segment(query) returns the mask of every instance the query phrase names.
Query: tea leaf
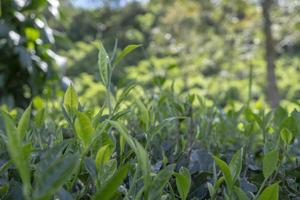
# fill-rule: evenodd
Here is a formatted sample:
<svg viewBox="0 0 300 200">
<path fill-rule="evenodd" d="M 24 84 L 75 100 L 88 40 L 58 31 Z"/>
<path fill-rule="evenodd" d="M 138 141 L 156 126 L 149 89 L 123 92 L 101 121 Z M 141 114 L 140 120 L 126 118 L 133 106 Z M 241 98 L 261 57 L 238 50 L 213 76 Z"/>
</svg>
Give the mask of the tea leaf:
<svg viewBox="0 0 300 200">
<path fill-rule="evenodd" d="M 57 159 L 50 164 L 45 168 L 35 175 L 36 179 L 36 185 L 34 189 L 33 196 L 37 199 L 48 199 L 62 186 L 70 179 L 72 175 L 75 171 L 79 163 L 79 156 L 77 155 L 71 155 L 69 156 L 62 156 Z"/>
<path fill-rule="evenodd" d="M 232 188 L 233 184 L 233 181 L 231 173 L 228 165 L 222 160 L 215 156 L 213 156 L 214 159 L 216 163 L 221 170 L 224 176 L 226 184 L 227 184 L 229 188 Z"/>
<path fill-rule="evenodd" d="M 249 199 L 246 193 L 240 188 L 235 186 L 234 189 L 235 194 L 237 195 L 239 200 L 249 200 Z"/>
<path fill-rule="evenodd" d="M 95 200 L 100 200 L 98 199 L 105 200 L 109 200 L 114 196 L 117 191 L 118 188 L 123 181 L 126 177 L 129 169 L 129 165 L 125 165 L 119 168 L 119 169 L 113 177 L 99 190 L 93 198 Z"/>
<path fill-rule="evenodd" d="M 288 128 L 283 128 L 280 132 L 281 137 L 285 144 L 290 144 L 293 138 L 293 136 L 292 132 L 287 129 Z"/>
<path fill-rule="evenodd" d="M 30 150 L 31 150 L 29 146 L 28 145 L 23 147 L 22 143 L 20 139 L 20 136 L 16 127 L 13 120 L 7 113 L 3 112 L 1 112 L 4 120 L 7 137 L 7 149 L 9 154 L 19 173 L 23 183 L 24 193 L 25 196 L 28 196 L 31 188 L 30 177 L 29 158 Z"/>
<path fill-rule="evenodd" d="M 184 168 L 181 168 L 179 172 L 175 174 L 176 180 L 176 185 L 181 198 L 181 199 L 186 200 L 190 189 L 191 183 L 191 176 L 188 169 Z"/>
<path fill-rule="evenodd" d="M 277 165 L 279 157 L 279 154 L 277 150 L 274 150 L 267 153 L 266 153 L 263 159 L 263 174 L 265 178 L 267 178 L 272 175 L 273 172 L 277 169 Z"/>
<path fill-rule="evenodd" d="M 96 155 L 96 159 L 95 160 L 97 169 L 101 169 L 103 164 L 104 164 L 108 161 L 109 161 L 112 151 L 112 150 L 109 145 L 104 145 L 106 146 L 101 147 L 98 151 Z"/>
<path fill-rule="evenodd" d="M 239 150 L 233 155 L 233 156 L 229 165 L 230 171 L 232 175 L 233 181 L 234 183 L 235 181 L 239 176 L 242 168 L 243 152 L 243 148 Z"/>
<path fill-rule="evenodd" d="M 266 188 L 258 198 L 258 200 L 278 200 L 279 186 L 279 184 L 277 183 L 275 183 Z"/>
<path fill-rule="evenodd" d="M 100 43 L 100 46 L 98 56 L 98 64 L 100 75 L 101 80 L 106 87 L 108 85 L 109 75 L 109 57 L 102 43 Z"/>
<path fill-rule="evenodd" d="M 77 111 L 79 102 L 78 103 L 78 98 L 75 90 L 72 85 L 68 85 L 70 86 L 68 87 L 64 96 L 64 107 L 68 114 L 71 115 L 75 113 Z"/>
<path fill-rule="evenodd" d="M 114 63 L 114 66 L 118 64 L 122 61 L 124 57 L 137 48 L 141 46 L 142 45 L 130 45 L 126 46 L 118 56 L 116 59 Z"/>
<path fill-rule="evenodd" d="M 94 128 L 93 127 L 90 119 L 87 115 L 82 112 L 77 112 L 75 121 L 74 125 L 75 127 L 76 133 L 78 137 L 82 143 L 84 147 L 86 147 L 88 146 L 90 142 L 94 132 Z"/>
<path fill-rule="evenodd" d="M 45 117 L 45 109 L 43 108 L 41 109 L 39 109 L 36 114 L 34 120 L 36 127 L 39 128 L 43 125 Z"/>
<path fill-rule="evenodd" d="M 32 105 L 30 104 L 26 110 L 25 110 L 20 119 L 18 125 L 17 130 L 18 128 L 18 132 L 20 136 L 21 142 L 24 138 L 29 125 L 31 110 Z"/>
<path fill-rule="evenodd" d="M 150 189 L 148 195 L 149 193 L 148 199 L 151 200 L 155 200 L 160 199 L 162 195 L 161 196 L 162 191 L 168 182 L 170 178 L 173 174 L 174 173 L 173 171 L 175 167 L 175 164 L 171 164 L 173 165 L 169 165 L 160 171 L 155 177 L 151 184 Z"/>
</svg>

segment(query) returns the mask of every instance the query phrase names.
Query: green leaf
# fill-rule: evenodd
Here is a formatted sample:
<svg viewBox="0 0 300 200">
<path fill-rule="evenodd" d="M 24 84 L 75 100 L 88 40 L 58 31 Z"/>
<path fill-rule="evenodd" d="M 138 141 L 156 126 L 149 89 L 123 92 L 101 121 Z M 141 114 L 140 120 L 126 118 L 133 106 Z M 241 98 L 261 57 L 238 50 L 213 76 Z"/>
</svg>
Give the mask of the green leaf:
<svg viewBox="0 0 300 200">
<path fill-rule="evenodd" d="M 31 150 L 27 144 L 27 146 L 23 146 L 17 129 L 13 120 L 7 113 L 3 112 L 2 113 L 2 114 L 4 121 L 7 137 L 7 149 L 11 159 L 15 165 L 19 173 L 23 183 L 24 192 L 25 196 L 28 196 L 31 189 L 30 176 L 29 160 L 30 150 Z"/>
<path fill-rule="evenodd" d="M 109 145 L 104 145 L 106 146 L 101 147 L 98 151 L 96 155 L 96 159 L 95 160 L 97 169 L 101 169 L 103 165 L 109 161 L 110 159 L 110 157 L 113 151 L 112 150 Z"/>
<path fill-rule="evenodd" d="M 239 150 L 233 155 L 233 156 L 229 165 L 230 171 L 232 175 L 233 181 L 234 182 L 236 181 L 240 174 L 242 167 L 243 152 L 243 148 Z"/>
<path fill-rule="evenodd" d="M 279 183 L 275 183 L 266 188 L 258 198 L 258 200 L 278 200 L 279 187 Z"/>
<path fill-rule="evenodd" d="M 260 116 L 254 113 L 253 113 L 251 109 L 248 108 L 244 110 L 244 114 L 248 122 L 257 122 L 257 123 L 262 129 L 263 125 L 263 121 Z"/>
<path fill-rule="evenodd" d="M 298 132 L 298 129 L 297 122 L 293 116 L 289 116 L 280 123 L 279 128 L 280 131 L 285 128 L 286 128 L 294 135 L 292 136 L 296 136 Z"/>
<path fill-rule="evenodd" d="M 106 87 L 108 85 L 109 77 L 109 73 L 110 73 L 109 69 L 110 65 L 109 67 L 110 62 L 109 61 L 109 57 L 102 43 L 100 43 L 100 46 L 98 56 L 98 64 L 100 75 L 101 80 Z"/>
<path fill-rule="evenodd" d="M 114 67 L 115 66 L 121 62 L 121 59 L 122 61 L 124 57 L 137 48 L 141 46 L 142 45 L 130 45 L 126 46 L 118 56 L 116 59 L 114 63 Z"/>
<path fill-rule="evenodd" d="M 105 200 L 110 200 L 114 196 L 117 191 L 118 187 L 121 185 L 123 181 L 126 177 L 129 169 L 129 165 L 127 165 L 120 167 L 120 168 L 112 178 L 108 180 L 106 184 L 99 190 L 93 198 L 95 200 L 100 200 L 98 199 Z"/>
<path fill-rule="evenodd" d="M 150 115 L 148 110 L 143 102 L 138 98 L 134 96 L 132 97 L 134 98 L 136 105 L 137 105 L 139 110 L 141 114 L 141 119 L 142 121 L 145 125 L 145 129 L 148 130 L 150 123 Z"/>
<path fill-rule="evenodd" d="M 77 111 L 79 102 L 78 103 L 78 98 L 76 93 L 75 90 L 72 85 L 68 85 L 70 86 L 68 87 L 64 96 L 64 107 L 68 114 L 71 115 L 72 115 Z"/>
<path fill-rule="evenodd" d="M 246 193 L 240 188 L 235 186 L 234 189 L 234 191 L 237 196 L 239 200 L 249 200 L 249 199 Z"/>
<path fill-rule="evenodd" d="M 42 98 L 39 96 L 35 96 L 33 99 L 32 103 L 33 103 L 34 108 L 39 109 L 43 108 L 44 107 L 44 103 Z"/>
<path fill-rule="evenodd" d="M 60 157 L 56 160 L 48 165 L 47 167 L 42 170 L 39 170 L 37 174 L 35 176 L 36 181 L 36 185 L 33 193 L 34 199 L 48 199 L 64 185 L 72 176 L 78 166 L 79 162 L 79 156 L 77 155 L 73 155 L 71 156 L 66 156 Z"/>
<path fill-rule="evenodd" d="M 209 182 L 207 182 L 207 186 L 210 196 L 210 197 L 214 196 L 215 192 L 215 190 L 211 183 Z"/>
<path fill-rule="evenodd" d="M 34 42 L 35 41 L 40 37 L 40 33 L 38 29 L 33 28 L 29 27 L 28 27 L 26 28 L 25 29 L 25 35 L 28 41 Z"/>
<path fill-rule="evenodd" d="M 17 129 L 20 136 L 21 142 L 24 138 L 29 125 L 31 110 L 31 106 L 32 108 L 31 103 L 26 110 L 25 110 L 20 119 L 18 125 Z"/>
<path fill-rule="evenodd" d="M 152 200 L 156 200 L 161 198 L 163 189 L 169 181 L 174 172 L 175 164 L 171 164 L 173 165 L 169 165 L 163 169 L 156 175 L 154 179 L 151 183 L 151 185 L 148 198 L 146 199 Z"/>
<path fill-rule="evenodd" d="M 136 85 L 137 84 L 132 84 L 128 86 L 127 86 L 122 93 L 116 102 L 114 110 L 117 111 L 115 110 L 119 110 L 118 109 L 121 104 L 127 97 L 130 92 Z"/>
<path fill-rule="evenodd" d="M 89 145 L 90 142 L 94 132 L 94 128 L 93 127 L 90 119 L 87 115 L 82 112 L 77 112 L 75 122 L 74 124 L 76 133 L 78 137 L 82 143 L 85 148 Z"/>
<path fill-rule="evenodd" d="M 42 108 L 38 110 L 35 116 L 34 121 L 37 128 L 39 128 L 43 125 L 45 117 L 45 110 L 46 109 Z"/>
<path fill-rule="evenodd" d="M 270 176 L 271 176 L 273 172 L 277 169 L 277 165 L 279 157 L 279 154 L 277 150 L 273 150 L 265 154 L 265 155 L 263 159 L 263 174 L 266 179 Z"/>
<path fill-rule="evenodd" d="M 182 167 L 179 172 L 175 174 L 176 179 L 176 183 L 177 189 L 179 193 L 182 200 L 186 200 L 190 189 L 191 183 L 191 176 L 188 169 Z"/>
<path fill-rule="evenodd" d="M 233 185 L 233 181 L 231 173 L 228 165 L 222 160 L 215 156 L 213 156 L 214 159 L 216 163 L 221 170 L 225 179 L 225 181 L 230 190 L 231 190 Z"/>
<path fill-rule="evenodd" d="M 148 155 L 146 151 L 141 145 L 141 144 L 129 135 L 127 130 L 123 125 L 118 122 L 110 120 L 109 123 L 117 129 L 124 138 L 129 145 L 134 151 L 137 157 L 138 163 L 142 171 L 144 182 L 144 187 L 148 187 L 150 183 L 150 167 Z"/>
<path fill-rule="evenodd" d="M 293 136 L 292 132 L 287 129 L 288 128 L 283 128 L 280 132 L 281 137 L 285 144 L 290 144 L 293 138 Z"/>
</svg>

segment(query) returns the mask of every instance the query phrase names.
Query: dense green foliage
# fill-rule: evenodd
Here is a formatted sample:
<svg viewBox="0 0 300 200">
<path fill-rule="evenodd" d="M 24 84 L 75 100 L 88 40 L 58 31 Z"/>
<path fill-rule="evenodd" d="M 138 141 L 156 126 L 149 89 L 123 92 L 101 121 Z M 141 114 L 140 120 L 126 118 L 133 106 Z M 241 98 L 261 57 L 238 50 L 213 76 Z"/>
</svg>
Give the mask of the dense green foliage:
<svg viewBox="0 0 300 200">
<path fill-rule="evenodd" d="M 173 88 L 154 90 L 143 90 L 139 85 L 131 84 L 126 87 L 111 90 L 111 76 L 119 60 L 139 46 L 131 45 L 126 48 L 111 61 L 104 48 L 100 43 L 98 62 L 101 81 L 105 89 L 105 104 L 99 108 L 88 109 L 77 95 L 74 88 L 71 84 L 66 91 L 62 100 L 57 104 L 37 98 L 23 113 L 18 110 L 8 110 L 3 106 L 1 113 L 1 181 L 1 199 L 50 199 L 54 197 L 60 199 L 209 199 L 257 199 L 262 200 L 293 199 L 299 196 L 299 183 L 300 179 L 298 162 L 299 148 L 300 113 L 296 110 L 290 112 L 280 107 L 273 111 L 266 111 L 245 106 L 229 105 L 225 111 L 215 104 L 209 105 L 199 95 L 191 94 L 186 96 L 178 95 Z"/>
<path fill-rule="evenodd" d="M 30 101 L 32 96 L 39 95 L 45 88 L 46 80 L 58 80 L 57 70 L 56 69 L 59 63 L 64 62 L 64 59 L 51 50 L 50 48 L 55 41 L 55 36 L 54 31 L 48 25 L 44 14 L 57 16 L 59 3 L 53 0 L 31 1 L 24 1 L 7 0 L 1 1 L 0 30 L 0 103 L 15 106 L 25 107 Z"/>
<path fill-rule="evenodd" d="M 200 199 L 253 200 L 300 199 L 300 150 L 299 146 L 300 132 L 300 59 L 299 55 L 300 49 L 300 4 L 298 0 L 260 0 L 256 1 L 236 0 L 152 0 L 145 1 L 103 0 L 76 0 L 76 2 L 101 2 L 100 7 L 87 9 L 75 6 L 74 0 L 0 0 L 0 200 L 92 199 L 109 200 L 151 200 Z M 274 82 L 270 84 L 270 76 Z"/>
</svg>

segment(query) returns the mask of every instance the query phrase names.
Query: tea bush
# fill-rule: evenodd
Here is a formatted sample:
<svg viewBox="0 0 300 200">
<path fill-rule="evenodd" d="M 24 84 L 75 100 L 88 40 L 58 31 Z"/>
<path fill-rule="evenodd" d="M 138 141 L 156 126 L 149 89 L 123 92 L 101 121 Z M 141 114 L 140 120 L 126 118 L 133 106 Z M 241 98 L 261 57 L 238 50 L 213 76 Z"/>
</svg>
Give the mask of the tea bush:
<svg viewBox="0 0 300 200">
<path fill-rule="evenodd" d="M 100 45 L 98 61 L 101 83 L 99 95 L 106 99 L 104 105 L 92 108 L 89 102 L 84 102 L 78 97 L 73 85 L 68 86 L 62 102 L 43 100 L 36 97 L 26 110 L 1 108 L 0 131 L 1 135 L 0 146 L 1 150 L 0 163 L 0 199 L 102 199 L 143 199 L 147 200 L 168 199 L 254 199 L 259 200 L 300 199 L 299 148 L 300 112 L 296 110 L 291 111 L 279 106 L 276 110 L 264 110 L 232 103 L 223 108 L 211 101 L 207 101 L 197 94 L 180 95 L 173 88 L 146 89 L 133 83 L 124 88 L 117 88 L 112 85 L 111 79 L 113 71 L 119 62 L 139 45 L 129 45 L 119 55 L 109 57 L 104 47 Z"/>
</svg>

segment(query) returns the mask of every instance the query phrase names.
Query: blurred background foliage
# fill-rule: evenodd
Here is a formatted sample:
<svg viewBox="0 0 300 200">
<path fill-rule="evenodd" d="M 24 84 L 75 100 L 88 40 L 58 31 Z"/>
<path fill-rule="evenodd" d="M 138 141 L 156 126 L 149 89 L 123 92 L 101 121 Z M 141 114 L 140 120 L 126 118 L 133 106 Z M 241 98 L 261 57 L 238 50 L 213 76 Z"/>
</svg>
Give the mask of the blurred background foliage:
<svg viewBox="0 0 300 200">
<path fill-rule="evenodd" d="M 116 45 L 117 52 L 129 44 L 142 44 L 141 48 L 125 59 L 116 70 L 113 77 L 113 85 L 121 88 L 129 82 L 137 82 L 149 91 L 158 91 L 165 88 L 173 88 L 178 94 L 195 93 L 224 107 L 231 102 L 246 103 L 249 99 L 249 77 L 252 73 L 252 89 L 251 98 L 254 105 L 265 105 L 266 99 L 266 69 L 261 1 L 255 0 L 210 0 L 206 1 L 192 0 L 161 0 L 135 1 L 115 0 L 111 1 L 99 0 L 1 0 L 0 38 L 0 101 L 8 105 L 24 107 L 35 96 L 51 99 L 62 96 L 62 92 L 72 80 L 80 96 L 91 105 L 100 105 L 103 100 L 101 93 L 105 90 L 97 83 L 99 79 L 97 64 L 98 45 L 100 39 L 111 56 Z M 275 52 L 276 75 L 281 105 L 298 100 L 300 96 L 300 14 L 300 2 L 296 0 L 274 0 L 270 11 Z"/>
</svg>

